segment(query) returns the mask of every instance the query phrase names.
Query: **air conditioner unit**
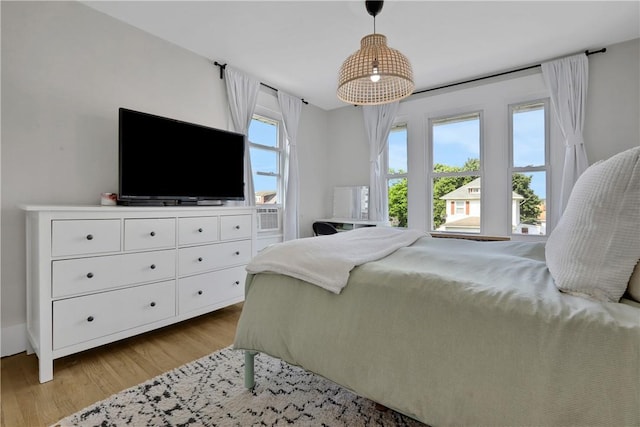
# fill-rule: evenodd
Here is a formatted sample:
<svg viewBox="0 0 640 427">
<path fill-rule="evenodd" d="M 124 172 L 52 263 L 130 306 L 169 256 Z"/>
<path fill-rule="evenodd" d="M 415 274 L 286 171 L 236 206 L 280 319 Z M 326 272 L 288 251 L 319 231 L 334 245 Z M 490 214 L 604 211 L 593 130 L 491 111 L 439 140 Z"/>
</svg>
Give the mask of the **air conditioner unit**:
<svg viewBox="0 0 640 427">
<path fill-rule="evenodd" d="M 258 231 L 280 230 L 280 210 L 277 208 L 257 208 L 258 226 Z"/>
</svg>

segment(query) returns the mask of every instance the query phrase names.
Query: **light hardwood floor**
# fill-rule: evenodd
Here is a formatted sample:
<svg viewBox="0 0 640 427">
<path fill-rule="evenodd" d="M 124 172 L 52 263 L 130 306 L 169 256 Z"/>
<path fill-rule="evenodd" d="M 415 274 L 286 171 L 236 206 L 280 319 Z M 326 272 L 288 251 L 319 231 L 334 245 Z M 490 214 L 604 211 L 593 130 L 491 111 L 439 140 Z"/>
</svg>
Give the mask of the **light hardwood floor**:
<svg viewBox="0 0 640 427">
<path fill-rule="evenodd" d="M 131 338 L 56 360 L 54 364 L 54 380 L 43 384 L 38 383 L 37 356 L 23 353 L 1 359 L 1 426 L 12 427 L 49 426 L 62 418 L 111 395 L 232 344 L 242 304 L 237 304 L 200 317 Z"/>
</svg>

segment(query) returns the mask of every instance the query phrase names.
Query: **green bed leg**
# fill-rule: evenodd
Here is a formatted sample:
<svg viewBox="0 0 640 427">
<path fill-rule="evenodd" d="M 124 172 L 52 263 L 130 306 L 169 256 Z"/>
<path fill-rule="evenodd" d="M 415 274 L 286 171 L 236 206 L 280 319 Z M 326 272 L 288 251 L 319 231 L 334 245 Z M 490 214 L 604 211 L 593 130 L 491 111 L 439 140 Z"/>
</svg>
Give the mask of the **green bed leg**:
<svg viewBox="0 0 640 427">
<path fill-rule="evenodd" d="M 244 379 L 244 384 L 247 389 L 253 389 L 255 384 L 254 369 L 254 359 L 257 352 L 249 351 L 244 351 L 245 356 Z"/>
</svg>

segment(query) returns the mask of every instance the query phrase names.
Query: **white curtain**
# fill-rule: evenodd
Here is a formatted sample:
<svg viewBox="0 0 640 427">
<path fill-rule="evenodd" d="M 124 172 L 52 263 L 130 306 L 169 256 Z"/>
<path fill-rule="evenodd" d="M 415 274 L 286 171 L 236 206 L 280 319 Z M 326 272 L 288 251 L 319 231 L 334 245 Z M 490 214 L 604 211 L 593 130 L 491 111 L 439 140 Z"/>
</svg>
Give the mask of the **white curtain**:
<svg viewBox="0 0 640 427">
<path fill-rule="evenodd" d="M 369 219 L 375 221 L 387 221 L 389 216 L 388 211 L 388 192 L 385 180 L 385 174 L 382 170 L 382 155 L 388 143 L 388 138 L 398 110 L 399 102 L 395 102 L 381 105 L 369 106 L 363 106 L 363 112 L 365 128 L 370 148 L 370 178 L 369 201 Z"/>
<path fill-rule="evenodd" d="M 562 177 L 561 195 L 556 199 L 558 205 L 556 211 L 558 220 L 563 212 L 574 184 L 583 171 L 587 169 L 588 163 L 583 136 L 583 130 L 588 84 L 588 57 L 584 54 L 580 54 L 548 62 L 542 64 L 543 77 L 550 94 L 551 100 L 557 121 L 564 137 L 565 151 L 564 167 Z"/>
<path fill-rule="evenodd" d="M 231 116 L 235 131 L 245 135 L 245 204 L 251 206 L 255 206 L 255 195 L 248 137 L 248 131 L 254 112 L 260 85 L 259 81 L 228 66 L 225 69 L 225 79 L 227 95 Z"/>
<path fill-rule="evenodd" d="M 298 126 L 301 112 L 302 101 L 278 90 L 278 100 L 283 117 L 285 133 L 287 141 L 285 162 L 284 181 L 285 190 L 284 201 L 283 234 L 284 232 L 284 241 L 297 239 L 299 235 L 299 226 L 298 222 L 299 212 L 299 181 L 298 164 L 296 143 Z"/>
</svg>

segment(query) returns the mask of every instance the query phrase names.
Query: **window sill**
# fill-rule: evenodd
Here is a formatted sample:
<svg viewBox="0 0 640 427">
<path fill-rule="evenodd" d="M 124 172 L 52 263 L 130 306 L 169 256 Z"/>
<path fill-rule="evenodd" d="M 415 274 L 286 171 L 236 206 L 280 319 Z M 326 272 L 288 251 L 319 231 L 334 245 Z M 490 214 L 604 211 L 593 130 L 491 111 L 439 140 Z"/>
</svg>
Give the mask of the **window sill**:
<svg viewBox="0 0 640 427">
<path fill-rule="evenodd" d="M 452 233 L 430 232 L 431 236 L 435 238 L 453 238 L 470 240 L 483 241 L 508 241 L 512 239 L 508 236 L 493 236 L 477 234 L 459 233 Z"/>
</svg>

